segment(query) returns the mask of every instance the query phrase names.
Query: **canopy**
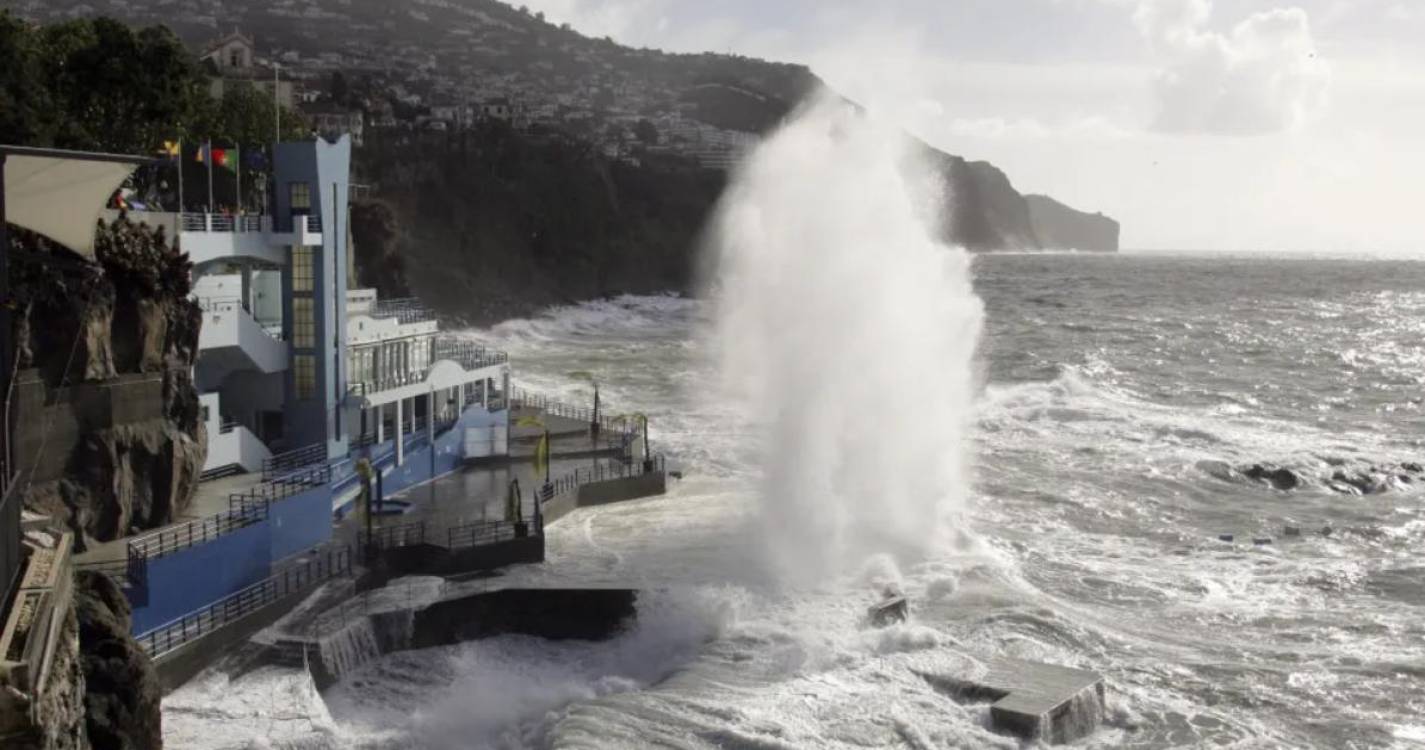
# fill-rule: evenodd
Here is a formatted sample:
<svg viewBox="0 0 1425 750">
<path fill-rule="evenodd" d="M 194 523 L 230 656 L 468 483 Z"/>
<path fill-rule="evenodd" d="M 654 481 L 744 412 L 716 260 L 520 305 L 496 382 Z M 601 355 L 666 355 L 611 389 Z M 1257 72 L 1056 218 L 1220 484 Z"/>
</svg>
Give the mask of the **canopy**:
<svg viewBox="0 0 1425 750">
<path fill-rule="evenodd" d="M 97 221 L 108 200 L 137 166 L 150 162 L 151 158 L 96 153 L 0 146 L 0 154 L 4 155 L 4 217 L 6 221 L 41 234 L 81 254 L 92 257 Z"/>
</svg>

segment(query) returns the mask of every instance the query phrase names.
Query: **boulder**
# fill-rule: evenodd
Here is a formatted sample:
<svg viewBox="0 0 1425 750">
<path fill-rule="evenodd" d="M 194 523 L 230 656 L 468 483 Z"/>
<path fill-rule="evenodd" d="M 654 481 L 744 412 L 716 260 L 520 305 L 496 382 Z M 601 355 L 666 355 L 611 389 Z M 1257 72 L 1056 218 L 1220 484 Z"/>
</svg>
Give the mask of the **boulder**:
<svg viewBox="0 0 1425 750">
<path fill-rule="evenodd" d="M 1286 468 L 1260 464 L 1255 464 L 1242 470 L 1242 474 L 1251 479 L 1264 482 L 1279 490 L 1288 491 L 1296 489 L 1301 486 L 1302 481 L 1294 472 Z"/>
<path fill-rule="evenodd" d="M 162 750 L 160 702 L 163 688 L 148 657 L 131 635 L 131 607 L 113 578 L 95 572 L 81 571 L 76 576 L 75 605 L 79 623 L 80 650 L 84 673 L 86 726 L 89 742 L 93 747 L 117 750 Z"/>
</svg>

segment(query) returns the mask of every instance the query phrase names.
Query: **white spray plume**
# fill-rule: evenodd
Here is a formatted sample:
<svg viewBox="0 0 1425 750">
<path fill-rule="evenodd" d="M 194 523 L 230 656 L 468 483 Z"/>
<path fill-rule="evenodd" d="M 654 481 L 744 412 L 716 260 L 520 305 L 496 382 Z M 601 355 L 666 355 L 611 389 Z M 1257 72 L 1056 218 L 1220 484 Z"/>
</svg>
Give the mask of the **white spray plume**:
<svg viewBox="0 0 1425 750">
<path fill-rule="evenodd" d="M 967 440 L 973 392 L 972 364 L 984 309 L 971 288 L 968 254 L 939 243 L 939 217 L 949 205 L 940 181 L 914 162 L 917 152 L 897 127 L 825 95 L 809 103 L 744 161 L 722 202 L 710 239 L 717 267 L 711 290 L 717 309 L 715 332 L 727 394 L 763 429 L 763 528 L 769 560 L 780 584 L 813 585 L 857 569 L 869 556 L 886 553 L 901 561 L 918 558 L 947 537 L 945 521 L 963 508 L 969 480 Z"/>
</svg>

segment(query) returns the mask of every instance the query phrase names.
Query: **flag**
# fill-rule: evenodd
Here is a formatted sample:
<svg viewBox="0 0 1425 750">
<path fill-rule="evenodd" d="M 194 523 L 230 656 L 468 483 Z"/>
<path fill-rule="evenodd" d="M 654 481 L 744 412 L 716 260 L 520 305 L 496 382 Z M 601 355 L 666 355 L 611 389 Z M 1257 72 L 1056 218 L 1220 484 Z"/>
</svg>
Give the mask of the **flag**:
<svg viewBox="0 0 1425 750">
<path fill-rule="evenodd" d="M 214 165 L 231 169 L 236 164 L 236 160 L 233 154 L 230 150 L 221 148 L 212 148 L 210 154 Z"/>
<path fill-rule="evenodd" d="M 206 143 L 197 148 L 195 156 L 195 161 L 199 163 L 205 163 L 209 160 L 208 155 L 210 148 Z"/>
<path fill-rule="evenodd" d="M 264 170 L 268 164 L 264 153 L 260 150 L 250 150 L 243 153 L 241 161 L 242 165 L 251 170 Z"/>
<path fill-rule="evenodd" d="M 179 157 L 181 150 L 180 142 L 172 141 L 164 141 L 162 148 L 159 152 L 169 160 L 175 160 Z"/>
</svg>

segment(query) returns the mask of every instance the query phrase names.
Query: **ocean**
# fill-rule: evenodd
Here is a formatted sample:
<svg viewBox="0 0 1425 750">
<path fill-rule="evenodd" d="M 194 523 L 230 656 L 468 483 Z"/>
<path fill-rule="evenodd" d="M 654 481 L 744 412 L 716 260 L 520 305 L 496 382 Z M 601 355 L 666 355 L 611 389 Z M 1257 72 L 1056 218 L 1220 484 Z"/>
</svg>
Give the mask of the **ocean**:
<svg viewBox="0 0 1425 750">
<path fill-rule="evenodd" d="M 807 538 L 766 523 L 767 436 L 727 399 L 708 333 L 717 323 L 713 304 L 679 297 L 627 297 L 559 309 L 466 334 L 509 352 L 520 385 L 578 402 L 589 397 L 569 372 L 594 372 L 610 409 L 648 414 L 653 448 L 684 474 L 664 497 L 581 511 L 548 529 L 549 561 L 479 585 L 621 585 L 641 588 L 638 624 L 611 642 L 586 645 L 510 637 L 386 657 L 320 697 L 300 674 L 267 668 L 235 678 L 208 673 L 164 701 L 165 740 L 173 747 L 967 748 L 1020 746 L 988 729 L 988 707 L 940 694 L 917 673 L 1010 655 L 1098 671 L 1108 682 L 1107 720 L 1086 747 L 1410 747 L 1425 744 L 1425 528 L 1419 463 L 1425 463 L 1425 262 L 1254 254 L 980 254 L 968 264 L 973 291 L 983 303 L 983 331 L 973 352 L 963 498 L 937 519 L 953 532 L 918 555 L 856 557 L 813 585 L 788 586 L 768 574 L 768 545 Z M 879 415 L 935 401 L 940 377 L 918 372 L 914 388 L 872 393 L 844 408 L 848 427 L 893 447 L 907 438 Z M 879 630 L 865 625 L 863 613 L 890 579 L 911 601 L 910 621 Z M 899 514 L 917 506 L 877 497 L 873 487 L 853 502 Z"/>
</svg>

